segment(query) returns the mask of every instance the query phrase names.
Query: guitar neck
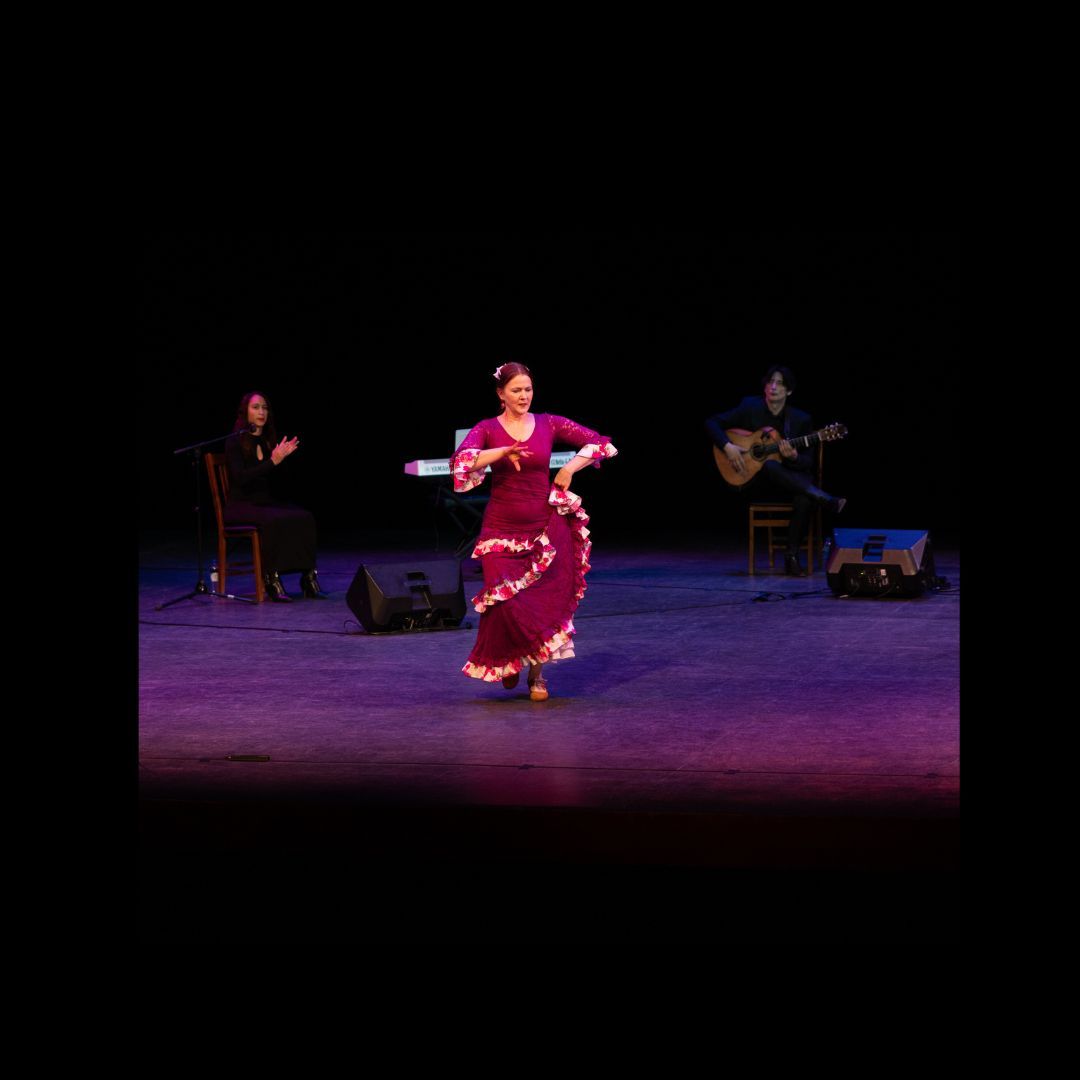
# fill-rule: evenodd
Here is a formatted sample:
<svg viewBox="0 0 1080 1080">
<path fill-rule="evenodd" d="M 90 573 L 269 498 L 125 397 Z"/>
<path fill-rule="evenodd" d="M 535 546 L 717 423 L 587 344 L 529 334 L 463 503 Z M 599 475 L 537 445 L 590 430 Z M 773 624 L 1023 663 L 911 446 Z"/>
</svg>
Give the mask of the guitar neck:
<svg viewBox="0 0 1080 1080">
<path fill-rule="evenodd" d="M 821 440 L 822 431 L 817 431 L 805 436 L 788 437 L 789 444 L 796 448 L 809 448 Z"/>
</svg>

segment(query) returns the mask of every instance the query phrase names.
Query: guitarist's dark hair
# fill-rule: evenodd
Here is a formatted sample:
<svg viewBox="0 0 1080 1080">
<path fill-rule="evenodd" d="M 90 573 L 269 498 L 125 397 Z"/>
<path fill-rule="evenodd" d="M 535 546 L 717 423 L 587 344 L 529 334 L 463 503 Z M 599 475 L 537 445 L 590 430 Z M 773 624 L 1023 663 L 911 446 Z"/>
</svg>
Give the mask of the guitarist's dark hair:
<svg viewBox="0 0 1080 1080">
<path fill-rule="evenodd" d="M 772 365 L 766 372 L 762 379 L 761 385 L 763 390 L 774 374 L 778 373 L 782 376 L 785 386 L 789 393 L 794 391 L 796 387 L 796 379 L 794 374 L 790 368 L 780 365 Z"/>
</svg>

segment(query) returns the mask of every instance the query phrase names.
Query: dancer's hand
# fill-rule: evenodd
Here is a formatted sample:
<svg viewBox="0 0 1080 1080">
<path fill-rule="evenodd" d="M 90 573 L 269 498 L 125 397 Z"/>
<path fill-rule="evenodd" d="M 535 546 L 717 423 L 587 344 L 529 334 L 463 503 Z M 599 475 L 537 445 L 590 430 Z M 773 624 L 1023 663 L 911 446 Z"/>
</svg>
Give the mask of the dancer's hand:
<svg viewBox="0 0 1080 1080">
<path fill-rule="evenodd" d="M 520 468 L 519 459 L 531 457 L 533 452 L 525 447 L 525 444 L 515 441 L 513 445 L 505 448 L 504 455 L 509 458 L 516 471 L 520 472 Z"/>
<path fill-rule="evenodd" d="M 572 474 L 566 467 L 562 467 L 557 473 L 552 482 L 555 487 L 562 491 L 567 491 L 571 480 Z"/>
</svg>

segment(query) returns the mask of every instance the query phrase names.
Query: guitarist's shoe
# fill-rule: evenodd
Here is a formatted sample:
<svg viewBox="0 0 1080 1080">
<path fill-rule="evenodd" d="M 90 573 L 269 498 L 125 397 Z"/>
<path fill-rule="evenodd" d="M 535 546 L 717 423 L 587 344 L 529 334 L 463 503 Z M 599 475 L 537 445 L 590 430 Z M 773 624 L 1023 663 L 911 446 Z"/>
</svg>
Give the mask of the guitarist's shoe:
<svg viewBox="0 0 1080 1080">
<path fill-rule="evenodd" d="M 805 576 L 805 572 L 800 566 L 797 555 L 789 554 L 784 555 L 785 573 L 789 576 L 795 576 L 800 577 Z"/>
</svg>

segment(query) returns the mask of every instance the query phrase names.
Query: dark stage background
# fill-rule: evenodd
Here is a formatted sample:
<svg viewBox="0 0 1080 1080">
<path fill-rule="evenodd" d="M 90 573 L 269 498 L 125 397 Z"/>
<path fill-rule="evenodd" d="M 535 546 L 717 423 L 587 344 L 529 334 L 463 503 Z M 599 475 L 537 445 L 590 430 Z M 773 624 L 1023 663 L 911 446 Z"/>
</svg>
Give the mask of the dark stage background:
<svg viewBox="0 0 1080 1080">
<path fill-rule="evenodd" d="M 534 371 L 536 412 L 560 412 L 610 435 L 622 453 L 616 462 L 575 476 L 574 489 L 586 498 L 597 540 L 666 539 L 743 528 L 743 514 L 717 474 L 703 423 L 708 416 L 759 390 L 760 375 L 772 361 L 789 364 L 800 380 L 792 403 L 809 411 L 818 425 L 840 420 L 851 435 L 826 449 L 826 488 L 851 500 L 844 523 L 879 528 L 927 528 L 938 542 L 959 543 L 959 471 L 942 461 L 939 446 L 962 390 L 958 345 L 961 324 L 960 239 L 952 234 L 620 233 L 483 233 L 197 234 L 144 236 L 139 256 L 140 526 L 147 531 L 191 528 L 191 465 L 173 449 L 230 431 L 240 395 L 257 388 L 271 400 L 281 434 L 300 434 L 302 446 L 276 477 L 279 493 L 313 509 L 323 534 L 361 545 L 391 531 L 425 537 L 432 526 L 429 486 L 402 474 L 407 459 L 449 456 L 453 430 L 498 412 L 491 373 L 500 362 L 518 359 Z"/>
</svg>

